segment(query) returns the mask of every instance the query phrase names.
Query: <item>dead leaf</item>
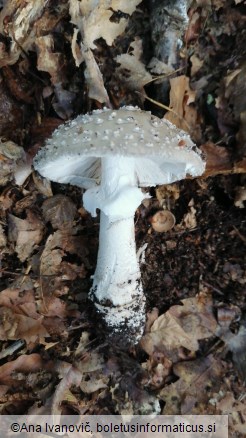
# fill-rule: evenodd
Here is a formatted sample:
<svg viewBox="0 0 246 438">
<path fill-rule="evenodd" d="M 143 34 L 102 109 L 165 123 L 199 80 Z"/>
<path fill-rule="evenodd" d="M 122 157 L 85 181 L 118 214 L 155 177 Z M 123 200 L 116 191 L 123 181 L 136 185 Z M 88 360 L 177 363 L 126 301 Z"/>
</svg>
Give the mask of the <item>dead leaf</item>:
<svg viewBox="0 0 246 438">
<path fill-rule="evenodd" d="M 142 93 L 144 90 L 143 88 L 152 78 L 151 74 L 146 70 L 146 67 L 141 60 L 142 54 L 142 40 L 136 38 L 134 42 L 131 43 L 130 47 L 134 48 L 133 49 L 132 53 L 130 53 L 119 55 L 115 58 L 116 62 L 121 66 L 116 68 L 116 73 L 119 77 L 119 80 L 126 84 L 130 90 L 138 91 Z"/>
<path fill-rule="evenodd" d="M 40 272 L 41 292 L 45 302 L 45 306 L 49 307 L 48 303 L 51 297 L 68 293 L 68 288 L 65 281 L 69 280 L 73 280 L 78 277 L 83 278 L 86 273 L 85 267 L 88 251 L 86 247 L 86 240 L 81 236 L 72 235 L 71 232 L 57 231 L 54 234 L 49 236 L 46 243 L 40 259 Z M 81 264 L 79 265 L 72 264 L 63 260 L 63 257 L 70 253 L 70 254 L 74 254 L 81 259 Z"/>
<path fill-rule="evenodd" d="M 66 400 L 68 392 L 69 393 L 70 393 L 70 389 L 72 385 L 79 386 L 82 378 L 81 372 L 70 364 L 68 364 L 68 368 L 67 371 L 64 376 L 60 382 L 57 386 L 53 397 L 51 411 L 52 415 L 60 415 L 61 413 L 61 404 L 63 400 Z"/>
<path fill-rule="evenodd" d="M 37 48 L 38 59 L 37 60 L 37 66 L 38 70 L 48 72 L 50 75 L 52 84 L 56 84 L 62 82 L 64 78 L 63 65 L 64 67 L 64 55 L 61 53 L 54 53 L 54 40 L 52 35 L 44 35 L 46 36 L 41 36 L 35 39 L 35 44 Z"/>
<path fill-rule="evenodd" d="M 71 18 L 71 22 L 76 25 L 80 32 L 82 37 L 82 42 L 80 46 L 81 53 L 80 54 L 76 40 L 79 32 L 75 29 L 72 41 L 72 52 L 77 66 L 84 60 L 86 65 L 85 75 L 89 89 L 89 97 L 110 106 L 108 94 L 104 86 L 102 75 L 93 55 L 91 49 L 98 48 L 93 42 L 100 38 L 104 38 L 107 44 L 111 46 L 116 37 L 123 33 L 129 21 L 125 18 L 121 17 L 117 23 L 110 19 L 115 11 L 121 11 L 131 15 L 141 0 L 134 0 L 129 3 L 122 0 L 111 0 L 106 3 L 101 0 L 95 5 L 93 0 L 80 1 L 76 0 L 69 0 L 69 11 Z"/>
<path fill-rule="evenodd" d="M 27 210 L 27 219 L 21 219 L 11 214 L 8 215 L 8 224 L 9 228 L 8 235 L 9 241 L 15 243 L 15 250 L 17 254 L 20 261 L 25 261 L 32 253 L 36 246 L 42 241 L 43 235 L 44 225 L 40 220 L 31 210 Z"/>
<path fill-rule="evenodd" d="M 77 210 L 75 205 L 70 198 L 64 195 L 58 194 L 45 200 L 42 206 L 42 210 L 45 222 L 50 222 L 55 230 L 56 229 L 67 230 L 72 228 L 75 215 L 76 215 Z"/>
<path fill-rule="evenodd" d="M 8 36 L 11 42 L 9 50 L 2 47 L 2 51 L 0 63 L 0 67 L 10 64 L 10 65 L 15 64 L 23 50 L 28 51 L 30 50 L 35 40 L 36 34 L 37 22 L 44 12 L 45 7 L 47 3 L 47 0 L 31 0 L 27 2 L 24 1 L 16 2 L 16 0 L 8 0 L 0 13 L 0 33 Z M 6 25 L 6 17 L 8 17 L 8 22 Z"/>
<path fill-rule="evenodd" d="M 197 55 L 194 54 L 190 57 L 190 61 L 192 65 L 191 70 L 191 77 L 192 77 L 202 68 L 204 61 L 200 59 Z"/>
<path fill-rule="evenodd" d="M 186 131 L 193 137 L 197 143 L 201 137 L 201 123 L 198 116 L 197 111 L 194 105 L 195 100 L 196 96 L 196 92 L 190 88 L 189 82 L 189 78 L 183 75 L 177 77 L 170 79 L 170 84 L 171 88 L 170 93 L 170 100 L 169 107 L 173 110 L 166 113 L 164 117 L 166 119 L 177 126 L 177 127 Z"/>
<path fill-rule="evenodd" d="M 89 89 L 89 97 L 98 101 L 102 103 L 106 103 L 108 107 L 110 104 L 108 94 L 105 88 L 102 75 L 91 50 L 87 48 L 87 46 L 82 43 L 80 47 L 81 47 L 81 53 L 84 60 L 86 64 L 86 68 L 84 73 Z"/>
<path fill-rule="evenodd" d="M 116 37 L 123 33 L 127 25 L 128 21 L 126 18 L 121 18 L 117 23 L 110 20 L 113 14 L 113 11 L 120 11 L 129 15 L 132 14 L 141 0 L 133 0 L 130 2 L 126 2 L 123 0 L 111 0 L 105 3 L 104 1 L 100 0 L 95 7 L 95 2 L 92 0 L 84 0 L 80 1 L 76 0 L 69 0 L 69 11 L 71 18 L 71 22 L 77 26 L 81 33 L 83 42 L 87 48 L 94 49 L 96 48 L 94 41 L 100 38 L 104 38 L 107 44 L 111 46 Z"/>
<path fill-rule="evenodd" d="M 167 358 L 164 353 L 159 351 L 155 351 L 153 355 L 144 363 L 143 362 L 142 367 L 148 371 L 148 385 L 152 389 L 157 389 L 163 387 L 165 383 L 167 377 L 171 375 L 172 367 L 173 366 L 172 361 Z"/>
<path fill-rule="evenodd" d="M 5 247 L 7 244 L 7 240 L 6 236 L 4 232 L 3 226 L 0 223 L 0 250 L 1 248 L 5 248 Z"/>
<path fill-rule="evenodd" d="M 4 186 L 8 181 L 14 180 L 14 173 L 17 168 L 17 163 L 25 159 L 25 154 L 23 148 L 18 146 L 14 142 L 10 141 L 3 142 L 0 138 L 0 186 Z"/>
<path fill-rule="evenodd" d="M 217 325 L 217 323 L 213 315 L 212 308 L 212 302 L 209 296 L 203 296 L 202 294 L 196 297 L 182 300 L 183 305 L 172 306 L 167 312 L 156 319 L 151 327 L 150 333 L 145 334 L 141 341 L 141 347 L 151 356 L 155 350 L 166 352 L 167 357 L 174 358 L 177 353 L 174 352 L 181 347 L 185 348 L 193 353 L 199 349 L 199 345 L 198 340 L 208 338 L 214 335 Z"/>
<path fill-rule="evenodd" d="M 192 198 L 188 205 L 189 209 L 188 213 L 186 213 L 182 220 L 182 222 L 180 226 L 182 227 L 182 226 L 187 229 L 193 229 L 197 226 L 196 213 L 197 210 L 194 207 L 194 201 Z"/>
<path fill-rule="evenodd" d="M 227 148 L 219 146 L 211 142 L 207 142 L 201 146 L 201 151 L 205 154 L 206 168 L 204 175 L 206 177 L 224 173 L 226 174 L 232 171 L 232 165 L 229 152 Z"/>
<path fill-rule="evenodd" d="M 0 367 L 0 383 L 6 385 L 11 386 L 16 383 L 16 379 L 11 375 L 15 372 L 19 372 L 26 373 L 36 372 L 40 370 L 44 367 L 43 359 L 41 357 L 38 353 L 33 353 L 29 355 L 23 354 L 16 359 L 8 362 L 1 366 Z M 19 382 L 18 383 L 19 386 Z"/>
<path fill-rule="evenodd" d="M 11 340 L 24 339 L 28 345 L 31 343 L 42 343 L 43 339 L 49 336 L 49 334 L 43 325 L 43 321 L 44 317 L 40 316 L 36 319 L 31 318 L 25 315 L 17 314 L 13 313 L 10 309 L 6 308 L 0 308 L 0 318 L 1 322 L 0 335 L 0 340 Z"/>
<path fill-rule="evenodd" d="M 204 403 L 206 405 L 208 402 L 209 394 L 207 389 L 210 385 L 211 389 L 214 382 L 221 378 L 223 369 L 222 369 L 221 363 L 211 356 L 201 358 L 194 361 L 181 362 L 174 365 L 173 370 L 174 374 L 180 378 L 176 382 L 166 386 L 165 388 L 160 391 L 159 396 L 165 403 L 165 406 L 162 413 L 164 415 L 191 414 L 193 409 L 200 403 Z"/>
<path fill-rule="evenodd" d="M 239 401 L 241 400 L 235 400 L 234 396 L 232 392 L 228 392 L 216 403 L 216 407 L 222 415 L 229 415 L 229 431 L 231 436 L 235 436 L 235 434 L 239 433 L 243 435 L 245 434 L 246 412 L 246 405 L 245 400 Z"/>
<path fill-rule="evenodd" d="M 240 377 L 244 381 L 246 381 L 246 328 L 245 323 L 243 320 L 236 334 L 231 331 L 230 326 L 231 322 L 237 317 L 239 313 L 239 309 L 231 308 L 218 308 L 218 324 L 216 334 L 225 344 L 226 350 L 232 352 L 234 365 L 238 372 Z"/>
</svg>

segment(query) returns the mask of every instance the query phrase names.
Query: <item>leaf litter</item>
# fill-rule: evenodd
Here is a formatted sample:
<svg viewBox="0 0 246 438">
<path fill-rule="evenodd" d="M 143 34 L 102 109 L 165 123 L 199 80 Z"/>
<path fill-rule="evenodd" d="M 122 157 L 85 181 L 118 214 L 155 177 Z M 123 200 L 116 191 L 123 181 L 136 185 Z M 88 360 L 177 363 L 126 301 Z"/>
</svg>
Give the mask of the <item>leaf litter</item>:
<svg viewBox="0 0 246 438">
<path fill-rule="evenodd" d="M 231 433 L 238 437 L 243 436 L 246 416 L 245 405 L 245 238 L 245 112 L 244 9 L 241 1 L 229 2 L 213 1 L 193 2 L 188 12 L 187 29 L 183 36 L 183 46 L 175 57 L 179 59 L 177 69 L 157 58 L 151 39 L 152 32 L 148 7 L 137 0 L 128 4 L 123 1 L 100 2 L 71 0 L 67 2 L 33 1 L 29 2 L 12 0 L 5 3 L 0 13 L 1 90 L 0 201 L 0 336 L 1 346 L 0 387 L 1 412 L 65 413 L 69 409 L 75 412 L 98 414 L 102 413 L 137 414 L 149 413 L 184 414 L 229 413 Z M 74 188 L 48 182 L 32 172 L 30 165 L 33 157 L 44 141 L 62 121 L 105 104 L 116 107 L 126 104 L 144 105 L 144 97 L 155 97 L 162 84 L 168 84 L 167 98 L 159 102 L 170 109 L 164 116 L 191 134 L 205 155 L 207 163 L 205 178 L 151 190 L 152 198 L 138 209 L 136 217 L 136 235 L 138 247 L 144 247 L 143 281 L 149 310 L 145 333 L 139 346 L 124 351 L 108 343 L 87 299 L 95 266 L 98 241 L 98 220 L 93 220 L 81 206 L 81 192 Z M 163 234 L 152 229 L 150 219 L 161 208 L 169 208 L 176 224 Z M 144 106 L 162 118 L 164 111 L 151 102 Z"/>
</svg>

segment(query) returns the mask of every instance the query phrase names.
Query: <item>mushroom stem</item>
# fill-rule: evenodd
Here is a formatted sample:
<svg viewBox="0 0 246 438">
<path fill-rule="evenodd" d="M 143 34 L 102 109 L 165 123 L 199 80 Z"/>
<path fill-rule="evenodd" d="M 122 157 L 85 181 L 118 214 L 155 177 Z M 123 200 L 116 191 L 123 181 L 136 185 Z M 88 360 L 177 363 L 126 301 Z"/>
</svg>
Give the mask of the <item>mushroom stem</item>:
<svg viewBox="0 0 246 438">
<path fill-rule="evenodd" d="M 109 218 L 101 211 L 100 222 L 99 249 L 96 270 L 94 275 L 93 288 L 92 288 L 97 301 L 104 305 L 121 306 L 131 302 L 137 295 L 142 294 L 142 289 L 140 279 L 140 272 L 139 265 L 136 254 L 136 249 L 134 233 L 134 221 L 133 217 L 126 219 L 119 220 L 115 222 L 110 222 Z"/>
<path fill-rule="evenodd" d="M 111 222 L 105 214 L 101 211 L 100 222 L 99 249 L 96 270 L 93 279 L 93 285 L 90 292 L 90 297 L 95 303 L 98 310 L 104 318 L 107 326 L 111 328 L 114 332 L 123 332 L 129 336 L 134 336 L 134 343 L 142 334 L 145 321 L 145 299 L 140 278 L 140 269 L 136 254 L 136 249 L 134 233 L 134 217 Z"/>
<path fill-rule="evenodd" d="M 138 188 L 132 158 L 102 158 L 102 178 L 100 187 L 89 189 L 84 195 L 84 207 L 95 215 L 96 208 L 101 208 L 99 243 L 99 249 L 96 270 L 93 279 L 93 285 L 90 292 L 90 297 L 96 304 L 98 311 L 102 314 L 107 326 L 114 332 L 120 332 L 134 337 L 134 343 L 142 335 L 145 319 L 145 299 L 140 278 L 140 268 L 137 260 L 134 227 L 134 215 L 136 209 L 146 195 Z"/>
</svg>

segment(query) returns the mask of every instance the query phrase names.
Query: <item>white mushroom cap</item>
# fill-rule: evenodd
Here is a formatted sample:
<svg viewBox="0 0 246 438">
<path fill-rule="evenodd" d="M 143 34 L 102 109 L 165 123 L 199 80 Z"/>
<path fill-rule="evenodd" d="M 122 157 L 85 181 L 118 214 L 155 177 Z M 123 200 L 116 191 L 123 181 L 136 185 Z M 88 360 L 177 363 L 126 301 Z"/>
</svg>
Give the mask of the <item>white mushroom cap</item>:
<svg viewBox="0 0 246 438">
<path fill-rule="evenodd" d="M 43 176 L 60 183 L 69 183 L 84 188 L 90 188 L 100 182 L 101 166 L 101 157 L 115 156 L 136 158 L 135 163 L 135 171 L 140 188 L 169 183 L 183 179 L 186 175 L 197 176 L 202 174 L 205 168 L 205 164 L 199 151 L 191 140 L 189 135 L 166 120 L 157 118 L 150 113 L 131 106 L 126 106 L 116 110 L 106 108 L 94 111 L 90 114 L 80 115 L 75 119 L 66 123 L 55 130 L 51 138 L 46 142 L 46 146 L 39 151 L 34 160 L 34 167 Z"/>
</svg>

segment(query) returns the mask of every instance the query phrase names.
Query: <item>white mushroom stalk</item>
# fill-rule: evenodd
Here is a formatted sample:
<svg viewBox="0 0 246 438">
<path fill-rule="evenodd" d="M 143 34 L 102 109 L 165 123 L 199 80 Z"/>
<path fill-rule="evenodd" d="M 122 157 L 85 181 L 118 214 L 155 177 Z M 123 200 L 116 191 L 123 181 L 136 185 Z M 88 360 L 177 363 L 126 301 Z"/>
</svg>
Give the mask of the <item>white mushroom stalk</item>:
<svg viewBox="0 0 246 438">
<path fill-rule="evenodd" d="M 134 216 L 137 208 L 148 194 L 142 192 L 141 187 L 153 186 L 170 183 L 185 178 L 187 174 L 197 176 L 203 173 L 205 166 L 200 153 L 186 133 L 178 129 L 168 121 L 159 119 L 146 112 L 134 107 L 125 107 L 114 111 L 109 109 L 97 110 L 89 114 L 79 116 L 74 120 L 59 127 L 35 157 L 34 166 L 42 175 L 56 182 L 73 184 L 86 189 L 83 197 L 84 207 L 95 217 L 97 213 L 97 209 L 101 210 L 98 258 L 92 286 L 89 295 L 112 334 L 116 335 L 126 342 L 136 343 L 143 333 L 145 321 L 145 299 L 141 282 L 140 269 L 136 254 L 134 226 Z"/>
<path fill-rule="evenodd" d="M 99 247 L 96 269 L 93 280 L 93 284 L 89 297 L 94 301 L 97 308 L 104 316 L 107 326 L 113 328 L 114 332 L 126 331 L 128 336 L 140 336 L 144 327 L 145 315 L 145 299 L 142 287 L 140 269 L 136 253 L 134 222 L 135 211 L 146 196 L 138 187 L 133 158 L 123 157 L 104 157 L 101 164 L 101 186 L 86 190 L 83 199 L 85 208 L 95 217 L 97 208 L 101 209 L 100 224 Z"/>
</svg>

